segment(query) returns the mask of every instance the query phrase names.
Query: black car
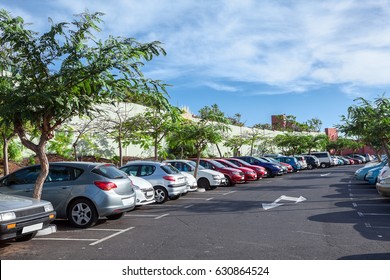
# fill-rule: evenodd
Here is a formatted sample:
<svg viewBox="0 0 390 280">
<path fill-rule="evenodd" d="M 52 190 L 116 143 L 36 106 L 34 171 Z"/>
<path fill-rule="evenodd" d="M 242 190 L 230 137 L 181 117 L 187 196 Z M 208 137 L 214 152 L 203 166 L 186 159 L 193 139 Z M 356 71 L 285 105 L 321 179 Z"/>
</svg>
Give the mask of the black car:
<svg viewBox="0 0 390 280">
<path fill-rule="evenodd" d="M 304 157 L 307 163 L 307 169 L 312 170 L 310 169 L 318 168 L 320 166 L 320 162 L 318 158 L 312 155 L 304 155 Z"/>
</svg>

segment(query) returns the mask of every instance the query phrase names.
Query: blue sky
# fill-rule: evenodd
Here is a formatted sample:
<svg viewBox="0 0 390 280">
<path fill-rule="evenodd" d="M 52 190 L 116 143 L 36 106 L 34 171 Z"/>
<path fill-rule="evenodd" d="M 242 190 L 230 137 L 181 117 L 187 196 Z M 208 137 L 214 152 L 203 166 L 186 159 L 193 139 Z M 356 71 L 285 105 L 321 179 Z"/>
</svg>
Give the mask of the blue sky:
<svg viewBox="0 0 390 280">
<path fill-rule="evenodd" d="M 340 116 L 346 114 L 349 106 L 357 103 L 353 101 L 357 96 L 371 100 L 389 91 L 390 81 L 390 1 L 316 0 L 284 0 L 279 1 L 265 0 L 142 0 L 117 0 L 113 1 L 93 0 L 0 0 L 0 7 L 10 11 L 13 16 L 22 16 L 26 22 L 33 23 L 31 29 L 42 32 L 47 30 L 49 16 L 56 22 L 72 20 L 72 15 L 83 12 L 87 9 L 91 12 L 104 12 L 101 37 L 109 35 L 132 37 L 141 42 L 162 41 L 168 55 L 154 60 L 145 67 L 144 72 L 149 78 L 162 80 L 171 85 L 168 89 L 171 105 L 186 106 L 195 114 L 202 107 L 217 104 L 227 116 L 233 116 L 237 113 L 241 114 L 242 120 L 249 126 L 258 123 L 270 123 L 272 114 L 284 114 L 297 116 L 297 121 L 303 122 L 318 117 L 323 123 L 322 129 L 333 126 L 340 122 Z"/>
</svg>

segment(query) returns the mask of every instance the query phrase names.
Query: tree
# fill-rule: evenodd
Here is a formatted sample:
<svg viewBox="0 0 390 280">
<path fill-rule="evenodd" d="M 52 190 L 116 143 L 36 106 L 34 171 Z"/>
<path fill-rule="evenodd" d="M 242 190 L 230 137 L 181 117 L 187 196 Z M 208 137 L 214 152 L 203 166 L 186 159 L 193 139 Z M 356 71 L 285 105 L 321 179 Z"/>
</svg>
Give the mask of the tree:
<svg viewBox="0 0 390 280">
<path fill-rule="evenodd" d="M 174 109 L 170 112 L 164 111 L 159 110 L 155 108 L 150 108 L 145 112 L 137 115 L 131 118 L 127 123 L 127 127 L 135 127 L 136 129 L 132 132 L 132 136 L 130 141 L 134 144 L 139 144 L 142 148 L 147 149 L 153 146 L 154 154 L 154 160 L 158 160 L 159 156 L 159 151 L 161 151 L 162 143 L 165 138 L 174 128 L 177 124 L 179 120 L 180 113 L 181 113 L 179 109 L 175 109 L 176 113 L 173 114 Z"/>
<path fill-rule="evenodd" d="M 251 144 L 251 140 L 241 135 L 235 135 L 224 141 L 225 146 L 231 148 L 233 153 L 233 156 L 239 156 L 239 153 L 242 146 L 246 145 Z"/>
<path fill-rule="evenodd" d="M 183 121 L 180 130 L 182 134 L 183 138 L 190 139 L 185 143 L 192 143 L 193 146 L 196 153 L 196 165 L 194 175 L 196 177 L 198 170 L 201 154 L 202 152 L 206 150 L 208 144 L 217 144 L 221 142 L 224 138 L 224 134 L 231 129 L 228 126 L 228 122 L 223 113 L 219 109 L 217 105 L 214 105 L 211 107 L 206 106 L 199 110 L 199 118 L 192 121 Z"/>
<path fill-rule="evenodd" d="M 225 133 L 230 130 L 227 125 L 231 124 L 229 120 L 225 115 L 219 108 L 217 104 L 213 104 L 212 106 L 206 106 L 200 109 L 199 111 L 199 115 L 202 120 L 204 120 L 215 123 L 218 123 L 217 127 L 218 126 L 224 127 L 223 128 L 220 133 Z M 220 158 L 221 156 L 222 158 L 222 154 L 218 145 L 219 141 L 214 143 L 216 146 L 218 150 Z"/>
<path fill-rule="evenodd" d="M 24 21 L 21 17 L 12 17 L 6 10 L 0 10 L 0 44 L 5 51 L 0 52 L 0 69 L 9 69 L 10 73 L 0 78 L 15 86 L 0 92 L 0 116 L 14 125 L 16 131 L 23 145 L 36 153 L 41 164 L 41 170 L 35 185 L 33 197 L 40 199 L 43 185 L 49 170 L 48 160 L 46 154 L 46 145 L 53 137 L 54 131 L 66 121 L 74 117 L 87 115 L 94 111 L 97 104 L 110 103 L 114 100 L 124 100 L 128 94 L 152 96 L 169 110 L 169 103 L 166 97 L 165 85 L 159 81 L 147 79 L 141 71 L 144 62 L 149 61 L 155 56 L 166 53 L 160 42 L 140 43 L 132 38 L 118 38 L 111 36 L 105 40 L 96 40 L 92 33 L 101 31 L 98 26 L 101 21 L 102 13 L 91 13 L 87 12 L 77 15 L 71 23 L 63 22 L 51 25 L 49 31 L 41 35 L 26 28 Z M 34 142 L 28 138 L 26 127 L 30 124 L 39 131 L 38 141 Z"/>
<path fill-rule="evenodd" d="M 383 95 L 382 97 L 378 97 L 372 102 L 368 101 L 363 98 L 358 98 L 354 101 L 360 101 L 360 105 L 354 105 L 349 107 L 347 116 L 343 115 L 341 119 L 344 124 L 338 125 L 337 128 L 348 136 L 357 136 L 359 140 L 369 145 L 380 142 L 383 150 L 384 150 L 388 158 L 390 158 L 390 100 Z"/>
</svg>

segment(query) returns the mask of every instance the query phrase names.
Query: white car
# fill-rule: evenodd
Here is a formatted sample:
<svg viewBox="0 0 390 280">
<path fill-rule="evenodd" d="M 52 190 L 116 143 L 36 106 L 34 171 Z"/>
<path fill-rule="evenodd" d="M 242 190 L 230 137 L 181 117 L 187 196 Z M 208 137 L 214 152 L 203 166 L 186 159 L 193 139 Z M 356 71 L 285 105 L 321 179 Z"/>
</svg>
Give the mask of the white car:
<svg viewBox="0 0 390 280">
<path fill-rule="evenodd" d="M 152 184 L 143 178 L 132 175 L 129 176 L 133 184 L 133 189 L 135 190 L 136 196 L 136 206 L 140 206 L 150 204 L 155 202 L 154 189 Z"/>
<path fill-rule="evenodd" d="M 203 188 L 207 190 L 210 189 L 214 189 L 219 186 L 224 186 L 228 183 L 223 173 L 213 170 L 207 169 L 199 165 L 197 174 L 196 178 L 198 186 L 198 188 Z M 195 170 L 196 162 L 189 160 L 168 160 L 164 162 L 168 162 L 182 172 L 186 172 L 193 175 Z"/>
<path fill-rule="evenodd" d="M 376 188 L 379 194 L 383 196 L 389 197 L 390 195 L 390 168 L 388 164 L 386 164 L 382 169 L 380 172 L 378 177 L 377 178 Z"/>
<path fill-rule="evenodd" d="M 187 192 L 192 192 L 197 191 L 198 187 L 196 178 L 191 174 L 190 173 L 181 171 L 182 174 L 186 177 L 187 185 Z"/>
</svg>

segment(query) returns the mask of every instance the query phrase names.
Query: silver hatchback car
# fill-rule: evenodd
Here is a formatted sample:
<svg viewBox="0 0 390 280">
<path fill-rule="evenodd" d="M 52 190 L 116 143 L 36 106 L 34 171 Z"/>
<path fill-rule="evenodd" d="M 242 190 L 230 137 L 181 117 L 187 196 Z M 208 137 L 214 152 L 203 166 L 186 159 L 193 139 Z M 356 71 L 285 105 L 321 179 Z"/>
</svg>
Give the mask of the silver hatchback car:
<svg viewBox="0 0 390 280">
<path fill-rule="evenodd" d="M 160 204 L 166 202 L 168 198 L 173 200 L 179 198 L 181 194 L 185 193 L 187 190 L 187 182 L 185 176 L 181 174 L 181 172 L 171 165 L 167 163 L 163 163 L 151 161 L 135 161 L 127 163 L 119 169 L 125 172 L 125 173 L 144 178 L 152 184 L 155 192 L 155 197 L 156 203 Z"/>
<path fill-rule="evenodd" d="M 105 217 L 112 220 L 121 218 L 125 212 L 134 209 L 136 196 L 130 179 L 126 175 L 111 164 L 83 162 L 58 162 L 49 164 L 49 173 L 44 184 L 42 192 L 42 199 L 46 200 L 51 202 L 57 214 L 57 218 L 61 218 L 68 219 L 74 227 L 83 228 L 91 227 L 98 221 L 99 217 Z M 32 197 L 34 185 L 40 170 L 40 165 L 35 165 L 22 168 L 0 179 L 0 192 L 6 194 L 14 194 Z"/>
</svg>

